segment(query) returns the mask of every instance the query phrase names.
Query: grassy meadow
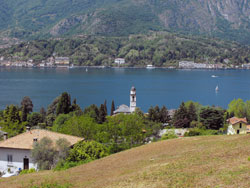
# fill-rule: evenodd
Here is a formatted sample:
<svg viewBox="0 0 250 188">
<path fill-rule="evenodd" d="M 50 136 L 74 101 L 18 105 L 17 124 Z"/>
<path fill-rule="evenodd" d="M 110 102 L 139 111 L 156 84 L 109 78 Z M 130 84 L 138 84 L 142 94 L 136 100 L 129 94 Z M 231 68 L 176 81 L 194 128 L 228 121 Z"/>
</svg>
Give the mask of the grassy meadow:
<svg viewBox="0 0 250 188">
<path fill-rule="evenodd" d="M 68 188 L 72 187 L 95 188 L 117 188 L 121 187 L 130 188 L 149 188 L 178 187 L 192 187 L 221 188 L 250 187 L 250 135 L 238 135 L 234 136 L 206 136 L 183 138 L 174 139 L 153 143 L 125 151 L 64 171 L 43 171 L 36 173 L 21 175 L 5 179 L 0 177 L 0 188 L 31 187 L 47 187 Z"/>
</svg>

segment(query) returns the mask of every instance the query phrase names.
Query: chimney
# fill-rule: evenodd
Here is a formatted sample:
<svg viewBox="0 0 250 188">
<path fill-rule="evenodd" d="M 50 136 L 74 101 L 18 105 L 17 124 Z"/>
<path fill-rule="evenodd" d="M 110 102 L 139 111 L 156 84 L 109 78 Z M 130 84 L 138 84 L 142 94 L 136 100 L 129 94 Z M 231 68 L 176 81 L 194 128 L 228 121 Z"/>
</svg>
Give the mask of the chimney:
<svg viewBox="0 0 250 188">
<path fill-rule="evenodd" d="M 8 133 L 4 133 L 3 137 L 5 141 L 6 140 L 8 139 Z"/>
<path fill-rule="evenodd" d="M 26 132 L 29 132 L 31 129 L 29 126 L 26 126 Z"/>
</svg>

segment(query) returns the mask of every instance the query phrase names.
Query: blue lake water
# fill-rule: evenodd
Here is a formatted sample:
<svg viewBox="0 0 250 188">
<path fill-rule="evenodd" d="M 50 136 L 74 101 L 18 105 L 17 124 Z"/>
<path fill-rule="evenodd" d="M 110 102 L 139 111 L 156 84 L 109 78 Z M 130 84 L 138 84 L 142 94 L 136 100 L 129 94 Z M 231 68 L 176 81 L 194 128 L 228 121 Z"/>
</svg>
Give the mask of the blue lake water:
<svg viewBox="0 0 250 188">
<path fill-rule="evenodd" d="M 83 108 L 92 104 L 100 105 L 106 98 L 109 110 L 113 98 L 116 106 L 123 104 L 129 105 L 129 93 L 131 86 L 135 86 L 137 90 L 137 106 L 146 111 L 152 105 L 166 105 L 168 109 L 177 108 L 181 102 L 191 100 L 199 102 L 204 105 L 214 105 L 226 108 L 229 102 L 235 98 L 241 98 L 245 100 L 250 100 L 250 71 L 246 70 L 178 70 L 156 69 L 151 70 L 143 69 L 100 69 L 88 68 L 87 73 L 85 68 L 73 69 L 27 69 L 5 68 L 0 68 L 0 109 L 4 109 L 7 104 L 19 104 L 24 96 L 29 96 L 33 102 L 35 111 L 39 111 L 42 106 L 46 107 L 59 95 L 65 91 L 70 93 L 72 99 L 76 98 L 79 105 Z M 216 94 L 215 88 L 218 84 L 219 90 Z M 213 75 L 219 76 L 215 78 L 211 77 Z"/>
</svg>

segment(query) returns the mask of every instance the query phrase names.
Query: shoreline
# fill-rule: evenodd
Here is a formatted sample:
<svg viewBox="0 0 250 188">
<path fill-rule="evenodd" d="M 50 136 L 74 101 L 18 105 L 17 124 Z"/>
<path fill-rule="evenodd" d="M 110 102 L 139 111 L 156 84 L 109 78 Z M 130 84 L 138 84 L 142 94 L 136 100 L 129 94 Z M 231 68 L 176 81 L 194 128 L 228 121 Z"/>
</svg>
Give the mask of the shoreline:
<svg viewBox="0 0 250 188">
<path fill-rule="evenodd" d="M 142 67 L 118 67 L 100 66 L 83 66 L 65 67 L 35 67 L 37 66 L 32 67 L 28 67 L 10 66 L 0 66 L 0 68 L 23 69 L 70 69 L 82 69 L 86 68 L 101 69 L 145 69 L 150 70 L 159 69 L 176 70 L 185 70 L 189 71 L 194 70 L 250 70 L 250 68 L 186 68 L 181 68 L 157 67 L 152 68 Z"/>
</svg>

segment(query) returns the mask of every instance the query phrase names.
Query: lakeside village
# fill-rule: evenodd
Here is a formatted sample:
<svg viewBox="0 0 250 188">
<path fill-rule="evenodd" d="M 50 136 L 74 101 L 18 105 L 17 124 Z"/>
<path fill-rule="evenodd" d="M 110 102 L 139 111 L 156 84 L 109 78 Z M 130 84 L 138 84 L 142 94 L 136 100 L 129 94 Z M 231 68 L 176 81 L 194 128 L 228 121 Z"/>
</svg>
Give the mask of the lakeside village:
<svg viewBox="0 0 250 188">
<path fill-rule="evenodd" d="M 27 61 L 19 61 L 7 60 L 3 57 L 0 57 L 0 67 L 26 67 L 31 68 L 35 67 L 40 68 L 72 68 L 76 67 L 70 62 L 70 58 L 68 57 L 59 57 L 53 56 L 44 61 L 40 63 L 35 63 L 31 58 Z M 250 63 L 246 64 L 238 65 L 232 65 L 228 59 L 224 59 L 222 63 L 196 63 L 193 61 L 180 61 L 177 66 L 172 66 L 166 68 L 173 69 L 203 69 L 250 69 Z M 114 67 L 126 67 L 126 60 L 123 58 L 115 58 L 114 61 Z M 146 68 L 151 69 L 158 68 L 151 64 L 150 64 L 145 67 Z M 95 66 L 98 68 L 104 68 L 107 66 Z"/>
<path fill-rule="evenodd" d="M 160 109 L 158 106 L 149 108 L 148 113 L 144 113 L 136 106 L 136 88 L 132 87 L 129 94 L 130 100 L 130 106 L 123 104 L 114 109 L 114 101 L 112 101 L 110 117 L 107 113 L 106 100 L 99 108 L 95 105 L 85 108 L 84 112 L 77 104 L 75 99 L 71 105 L 70 95 L 65 92 L 61 96 L 56 98 L 49 106 L 46 113 L 44 107 L 39 112 L 32 112 L 33 105 L 30 97 L 24 97 L 21 103 L 21 107 L 11 105 L 6 107 L 5 111 L 0 111 L 0 120 L 1 126 L 0 133 L 2 141 L 0 141 L 0 177 L 9 177 L 15 175 L 34 172 L 38 170 L 65 169 L 91 161 L 115 153 L 141 145 L 150 143 L 154 141 L 176 138 L 186 136 L 210 135 L 223 134 L 231 135 L 238 134 L 246 134 L 250 133 L 250 126 L 246 118 L 239 118 L 234 116 L 240 115 L 239 104 L 244 106 L 244 102 L 239 99 L 231 102 L 227 111 L 216 107 L 202 107 L 193 102 L 186 104 L 182 103 L 178 110 L 169 110 L 164 106 Z M 226 119 L 227 128 L 223 128 Z"/>
</svg>

